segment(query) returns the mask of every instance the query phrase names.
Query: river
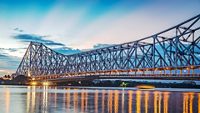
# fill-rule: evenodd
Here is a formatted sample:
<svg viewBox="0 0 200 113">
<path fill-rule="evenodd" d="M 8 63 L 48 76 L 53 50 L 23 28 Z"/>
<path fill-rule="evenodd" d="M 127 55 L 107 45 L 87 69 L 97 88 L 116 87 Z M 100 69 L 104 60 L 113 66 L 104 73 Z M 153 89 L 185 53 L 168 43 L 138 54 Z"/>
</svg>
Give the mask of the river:
<svg viewBox="0 0 200 113">
<path fill-rule="evenodd" d="M 200 113 L 200 89 L 179 89 L 161 88 L 157 88 L 149 90 L 140 90 L 136 88 L 128 88 L 94 87 L 75 87 L 37 86 L 12 86 L 0 85 L 0 113 Z"/>
</svg>

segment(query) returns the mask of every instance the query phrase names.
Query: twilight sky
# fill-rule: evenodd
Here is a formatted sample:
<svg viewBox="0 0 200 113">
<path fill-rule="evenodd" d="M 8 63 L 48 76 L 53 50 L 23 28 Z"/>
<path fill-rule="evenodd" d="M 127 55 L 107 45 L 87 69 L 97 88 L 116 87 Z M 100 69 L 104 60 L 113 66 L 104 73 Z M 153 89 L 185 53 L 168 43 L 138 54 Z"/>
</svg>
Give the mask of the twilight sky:
<svg viewBox="0 0 200 113">
<path fill-rule="evenodd" d="M 34 41 L 41 42 L 59 52 L 66 54 L 71 54 L 77 52 L 100 47 L 112 44 L 117 44 L 129 41 L 133 41 L 153 34 L 175 25 L 200 13 L 200 0 L 0 0 L 0 75 L 9 74 L 15 71 L 18 66 L 20 61 L 22 58 L 26 48 L 30 41 Z"/>
</svg>

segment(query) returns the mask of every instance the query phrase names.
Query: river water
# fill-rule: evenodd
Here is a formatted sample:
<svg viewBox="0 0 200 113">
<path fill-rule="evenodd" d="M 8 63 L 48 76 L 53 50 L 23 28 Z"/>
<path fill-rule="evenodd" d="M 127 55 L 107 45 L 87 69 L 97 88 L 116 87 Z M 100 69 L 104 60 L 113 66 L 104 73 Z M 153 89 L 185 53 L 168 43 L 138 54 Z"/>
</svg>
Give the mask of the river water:
<svg viewBox="0 0 200 113">
<path fill-rule="evenodd" d="M 102 88 L 98 87 L 61 87 L 39 86 L 7 86 L 2 85 L 0 88 L 0 113 L 200 113 L 200 89 L 180 89 L 160 88 L 149 90 L 141 90 L 134 88 L 112 88 L 106 87 Z"/>
</svg>

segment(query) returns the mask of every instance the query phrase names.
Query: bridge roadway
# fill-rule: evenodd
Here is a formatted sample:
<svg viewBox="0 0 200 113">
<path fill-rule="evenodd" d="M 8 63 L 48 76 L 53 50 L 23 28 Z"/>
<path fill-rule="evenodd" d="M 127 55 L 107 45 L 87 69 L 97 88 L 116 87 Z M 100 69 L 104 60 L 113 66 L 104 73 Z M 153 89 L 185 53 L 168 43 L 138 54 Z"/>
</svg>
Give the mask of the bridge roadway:
<svg viewBox="0 0 200 113">
<path fill-rule="evenodd" d="M 174 75 L 166 74 L 167 75 L 160 74 L 152 75 L 148 74 L 150 75 L 137 74 L 139 75 L 133 75 L 122 74 L 118 75 L 87 75 L 85 76 L 81 75 L 83 76 L 78 75 L 70 76 L 61 76 L 59 75 L 55 77 L 55 74 L 54 77 L 46 77 L 34 78 L 35 81 L 46 81 L 57 82 L 61 82 L 78 81 L 90 81 L 99 79 L 103 80 L 102 79 L 110 80 L 111 79 L 119 79 L 121 80 L 126 79 L 130 79 L 134 80 L 138 79 L 151 80 L 200 80 L 200 74 L 183 74 L 178 76 Z"/>
<path fill-rule="evenodd" d="M 175 68 L 170 67 L 162 68 L 155 68 L 157 69 L 152 68 L 140 69 L 120 70 L 116 70 L 91 72 L 72 73 L 60 74 L 43 75 L 37 76 L 31 76 L 32 80 L 37 81 L 44 81 L 59 82 L 78 81 L 90 81 L 100 79 L 142 79 L 161 80 L 200 80 L 200 73 L 194 73 L 194 70 L 200 69 L 200 66 L 189 66 L 187 67 L 181 67 L 177 68 L 177 71 L 180 71 L 179 74 L 176 74 Z M 146 73 L 146 71 L 150 71 L 150 73 Z M 183 71 L 187 71 L 187 73 L 183 73 Z"/>
<path fill-rule="evenodd" d="M 91 72 L 72 73 L 63 74 L 59 74 L 43 75 L 31 77 L 33 80 L 40 81 L 50 81 L 54 82 L 73 81 L 80 81 L 89 80 L 91 81 L 97 79 L 145 79 L 164 80 L 200 80 L 200 73 L 194 73 L 194 70 L 199 70 L 200 68 L 200 66 L 190 66 L 186 67 L 182 67 L 176 68 L 177 69 L 171 67 L 161 68 L 155 68 L 157 69 L 152 68 L 140 69 L 120 70 L 115 70 Z M 177 73 L 176 70 L 181 72 L 178 73 L 180 74 L 175 74 Z M 146 71 L 150 71 L 150 73 L 146 73 Z M 183 71 L 187 71 L 187 73 L 183 73 Z M 174 72 L 174 73 L 172 72 L 173 70 Z"/>
</svg>

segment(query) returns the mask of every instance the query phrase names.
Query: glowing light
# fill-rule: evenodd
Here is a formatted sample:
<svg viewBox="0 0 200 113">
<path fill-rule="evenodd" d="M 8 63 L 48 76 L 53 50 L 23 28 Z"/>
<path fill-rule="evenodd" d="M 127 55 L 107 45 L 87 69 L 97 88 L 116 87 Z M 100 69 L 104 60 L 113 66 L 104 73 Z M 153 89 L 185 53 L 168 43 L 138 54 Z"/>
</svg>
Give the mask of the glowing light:
<svg viewBox="0 0 200 113">
<path fill-rule="evenodd" d="M 37 85 L 37 82 L 33 81 L 34 82 L 29 83 L 34 86 Z"/>
<path fill-rule="evenodd" d="M 49 84 L 49 82 L 43 82 L 44 87 L 45 86 L 48 86 Z"/>
<path fill-rule="evenodd" d="M 149 85 L 139 85 L 141 86 L 137 86 L 137 88 L 142 89 L 151 89 L 155 88 L 155 86 Z"/>
</svg>

